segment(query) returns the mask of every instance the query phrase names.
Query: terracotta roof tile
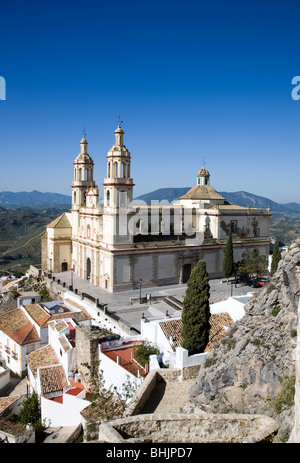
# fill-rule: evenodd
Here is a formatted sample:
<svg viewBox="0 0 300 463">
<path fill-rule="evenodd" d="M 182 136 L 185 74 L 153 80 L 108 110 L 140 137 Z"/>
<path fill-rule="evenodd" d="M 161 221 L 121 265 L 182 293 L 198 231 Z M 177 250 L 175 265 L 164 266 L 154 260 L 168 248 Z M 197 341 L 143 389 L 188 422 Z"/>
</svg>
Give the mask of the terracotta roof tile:
<svg viewBox="0 0 300 463">
<path fill-rule="evenodd" d="M 53 366 L 41 367 L 39 370 L 40 381 L 41 387 L 41 394 L 47 394 L 59 391 L 62 391 L 69 386 L 65 373 L 64 369 L 62 365 L 51 365 Z"/>
<path fill-rule="evenodd" d="M 208 351 L 215 347 L 222 339 L 226 333 L 226 329 L 223 327 L 229 327 L 234 323 L 232 319 L 228 313 L 220 313 L 218 314 L 212 314 L 209 319 L 210 326 L 209 341 L 206 347 L 205 351 Z M 172 337 L 172 347 L 175 352 L 177 347 L 181 346 L 182 340 L 181 334 L 182 320 L 180 319 L 173 319 L 160 322 L 160 326 L 167 339 L 170 340 Z"/>
<path fill-rule="evenodd" d="M 47 346 L 40 348 L 27 355 L 27 362 L 35 378 L 37 375 L 37 369 L 42 367 L 56 365 L 60 364 L 59 360 L 54 350 L 51 345 L 47 345 Z"/>
<path fill-rule="evenodd" d="M 4 397 L 0 397 L 0 414 L 8 407 L 21 397 L 23 396 L 21 395 L 17 395 L 19 396 L 12 396 Z"/>
<path fill-rule="evenodd" d="M 230 327 L 234 323 L 232 319 L 228 313 L 220 313 L 218 314 L 212 314 L 209 320 L 210 326 L 209 342 L 206 347 L 205 352 L 209 351 L 218 345 L 226 333 L 226 329 L 223 327 Z"/>
<path fill-rule="evenodd" d="M 180 200 L 190 199 L 191 200 L 202 200 L 200 199 L 207 200 L 211 199 L 214 200 L 225 200 L 225 198 L 220 195 L 212 186 L 208 185 L 197 185 L 193 187 L 192 187 L 186 194 L 180 197 Z"/>
<path fill-rule="evenodd" d="M 24 306 L 24 307 L 28 313 L 37 324 L 41 327 L 46 326 L 46 324 L 51 318 L 51 317 L 38 303 L 35 303 Z"/>
<path fill-rule="evenodd" d="M 169 341 L 171 337 L 172 339 L 172 347 L 174 351 L 175 351 L 177 347 L 181 346 L 182 339 L 181 334 L 182 321 L 181 318 L 179 319 L 173 319 L 160 322 L 159 324 L 164 334 Z"/>
<path fill-rule="evenodd" d="M 33 324 L 29 320 L 24 313 L 22 309 L 17 309 L 12 311 L 5 313 L 0 316 L 0 329 L 8 336 L 20 345 L 25 345 L 29 343 L 36 342 L 40 340 L 39 336 Z"/>
</svg>

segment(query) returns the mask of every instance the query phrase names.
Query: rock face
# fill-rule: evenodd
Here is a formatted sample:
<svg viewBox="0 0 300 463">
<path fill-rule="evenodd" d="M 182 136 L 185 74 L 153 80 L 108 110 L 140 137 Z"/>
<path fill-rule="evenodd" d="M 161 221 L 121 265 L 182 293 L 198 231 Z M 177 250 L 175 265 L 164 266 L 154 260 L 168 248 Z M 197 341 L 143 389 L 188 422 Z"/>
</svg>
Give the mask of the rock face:
<svg viewBox="0 0 300 463">
<path fill-rule="evenodd" d="M 195 385 L 190 390 L 191 399 L 185 407 L 185 412 L 191 413 L 202 410 L 211 413 L 232 413 L 261 414 L 273 417 L 280 425 L 280 430 L 274 441 L 282 442 L 287 440 L 291 432 L 294 422 L 294 408 L 293 404 L 295 380 L 295 358 L 297 342 L 298 307 L 300 288 L 300 239 L 293 243 L 285 257 L 280 261 L 277 272 L 268 284 L 249 301 L 245 307 L 245 316 L 230 328 L 220 345 L 209 354 L 205 363 L 201 368 Z"/>
</svg>

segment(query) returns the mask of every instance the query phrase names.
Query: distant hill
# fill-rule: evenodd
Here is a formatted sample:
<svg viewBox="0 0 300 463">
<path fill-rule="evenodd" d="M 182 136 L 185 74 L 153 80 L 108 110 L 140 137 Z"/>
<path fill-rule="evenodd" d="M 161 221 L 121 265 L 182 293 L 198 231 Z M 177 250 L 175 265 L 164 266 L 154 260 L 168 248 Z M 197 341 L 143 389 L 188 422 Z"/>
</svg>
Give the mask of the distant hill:
<svg viewBox="0 0 300 463">
<path fill-rule="evenodd" d="M 286 217 L 297 220 L 300 220 L 300 204 L 292 202 L 287 204 L 280 204 L 267 198 L 243 191 L 233 192 L 218 192 L 230 202 L 240 206 L 247 207 L 267 208 L 270 206 L 273 217 Z M 162 188 L 135 198 L 135 200 L 142 200 L 151 205 L 151 200 L 157 200 L 159 201 L 166 200 L 171 203 L 172 201 L 177 200 L 188 191 L 189 191 L 191 187 L 187 187 L 183 188 Z"/>
<path fill-rule="evenodd" d="M 54 193 L 44 193 L 34 190 L 31 192 L 16 192 L 4 191 L 0 192 L 0 207 L 5 208 L 20 207 L 24 208 L 25 207 L 37 209 L 48 207 L 70 208 L 71 204 L 71 196 Z"/>
<path fill-rule="evenodd" d="M 63 209 L 51 207 L 46 207 L 41 210 L 35 210 L 31 208 L 11 207 L 4 208 L 0 207 L 0 273 L 5 270 L 16 271 L 22 271 L 24 274 L 31 264 L 39 264 L 41 260 L 41 237 L 45 231 L 47 226 L 50 222 L 61 214 Z"/>
</svg>

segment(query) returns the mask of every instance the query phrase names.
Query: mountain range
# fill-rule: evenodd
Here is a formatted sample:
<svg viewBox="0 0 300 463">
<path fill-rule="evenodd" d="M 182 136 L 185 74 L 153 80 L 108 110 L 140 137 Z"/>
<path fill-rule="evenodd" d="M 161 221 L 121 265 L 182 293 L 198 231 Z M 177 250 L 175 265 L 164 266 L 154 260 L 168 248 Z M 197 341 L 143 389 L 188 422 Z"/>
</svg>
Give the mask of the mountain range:
<svg viewBox="0 0 300 463">
<path fill-rule="evenodd" d="M 294 202 L 283 204 L 275 202 L 270 199 L 247 192 L 243 191 L 239 191 L 237 192 L 219 192 L 228 202 L 245 207 L 253 207 L 266 209 L 270 206 L 273 217 L 279 218 L 284 216 L 293 219 L 300 220 L 300 204 Z M 152 200 L 157 200 L 159 201 L 166 200 L 170 203 L 175 200 L 177 200 L 188 191 L 189 191 L 191 187 L 187 187 L 183 188 L 162 188 L 135 198 L 135 200 L 142 200 L 150 205 Z"/>
<path fill-rule="evenodd" d="M 0 207 L 4 208 L 21 207 L 27 207 L 31 208 L 36 209 L 47 207 L 61 207 L 63 208 L 71 206 L 71 196 L 55 193 L 44 193 L 34 190 L 31 192 L 25 192 L 27 191 L 18 192 L 4 191 L 0 192 Z"/>
<path fill-rule="evenodd" d="M 34 190 L 31 192 L 16 192 L 4 191 L 0 192 L 0 207 L 5 208 L 24 208 L 39 209 L 48 207 L 67 209 L 71 207 L 71 196 L 55 193 L 44 193 Z M 292 202 L 284 204 L 278 203 L 268 198 L 260 196 L 244 191 L 236 192 L 219 192 L 227 201 L 243 207 L 248 207 L 267 208 L 270 206 L 273 218 L 285 217 L 296 220 L 300 220 L 300 203 Z M 188 191 L 192 187 L 185 187 L 181 188 L 162 188 L 140 196 L 136 197 L 134 201 L 142 200 L 148 204 L 153 200 L 161 201 L 164 200 L 171 202 L 177 200 Z"/>
</svg>

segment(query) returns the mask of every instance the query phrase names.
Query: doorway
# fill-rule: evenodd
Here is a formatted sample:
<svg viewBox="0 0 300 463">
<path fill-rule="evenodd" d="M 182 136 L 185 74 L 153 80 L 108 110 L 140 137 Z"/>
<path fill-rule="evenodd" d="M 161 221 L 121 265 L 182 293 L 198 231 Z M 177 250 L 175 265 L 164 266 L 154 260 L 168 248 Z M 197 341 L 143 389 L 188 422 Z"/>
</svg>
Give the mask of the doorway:
<svg viewBox="0 0 300 463">
<path fill-rule="evenodd" d="M 63 272 L 68 270 L 68 263 L 67 262 L 63 262 L 61 266 L 61 271 Z"/>
<path fill-rule="evenodd" d="M 192 268 L 192 265 L 190 264 L 184 264 L 182 270 L 182 279 L 183 283 L 187 283 L 188 280 L 190 276 Z"/>
</svg>

